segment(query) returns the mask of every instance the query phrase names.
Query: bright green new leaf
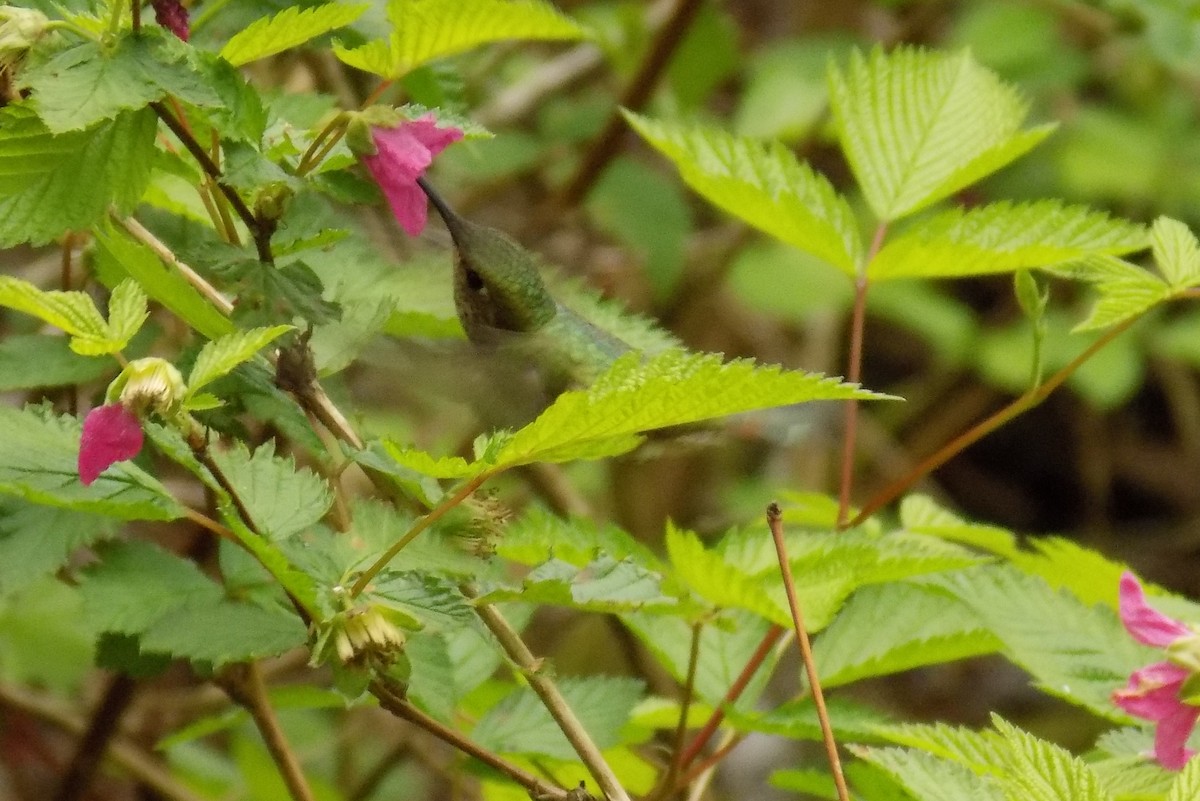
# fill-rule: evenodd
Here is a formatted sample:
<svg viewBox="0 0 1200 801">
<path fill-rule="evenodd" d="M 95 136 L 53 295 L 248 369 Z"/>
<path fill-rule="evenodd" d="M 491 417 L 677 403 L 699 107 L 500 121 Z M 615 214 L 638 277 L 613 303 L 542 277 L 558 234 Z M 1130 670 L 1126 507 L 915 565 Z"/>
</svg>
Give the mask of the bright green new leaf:
<svg viewBox="0 0 1200 801">
<path fill-rule="evenodd" d="M 676 575 L 696 594 L 718 607 L 744 609 L 782 626 L 788 625 L 791 619 L 787 607 L 768 594 L 762 581 L 744 572 L 716 552 L 707 550 L 696 535 L 668 524 L 666 535 L 666 547 Z"/>
<path fill-rule="evenodd" d="M 1053 125 L 1020 130 L 1028 108 L 1018 93 L 972 59 L 969 53 L 946 54 L 901 47 L 889 53 L 877 48 L 867 57 L 855 51 L 845 73 L 831 64 L 829 78 L 833 114 L 840 142 L 872 210 L 881 221 L 892 221 L 925 207 L 1003 167 L 1032 148 L 1051 132 Z"/>
<path fill-rule="evenodd" d="M 1185 288 L 1200 284 L 1200 244 L 1190 229 L 1182 222 L 1166 217 L 1159 217 L 1154 222 L 1151 229 L 1152 249 L 1156 265 L 1171 286 L 1177 288 Z"/>
<path fill-rule="evenodd" d="M 230 450 L 213 450 L 213 459 L 237 492 L 243 506 L 252 519 L 248 521 L 266 539 L 277 542 L 295 535 L 321 519 L 332 503 L 332 495 L 326 482 L 307 469 L 297 469 L 292 459 L 275 456 L 271 443 L 262 445 L 252 454 L 240 443 Z"/>
<path fill-rule="evenodd" d="M 352 23 L 370 6 L 366 4 L 343 5 L 338 3 L 330 3 L 306 8 L 298 6 L 286 7 L 276 15 L 258 20 L 232 37 L 220 51 L 220 55 L 231 64 L 238 66 L 296 47 L 314 38 Z"/>
<path fill-rule="evenodd" d="M 337 57 L 348 65 L 391 79 L 397 79 L 428 61 L 466 51 L 482 44 L 509 39 L 579 39 L 585 36 L 584 30 L 549 4 L 538 0 L 388 0 L 387 12 L 394 29 L 387 40 L 375 40 L 352 50 L 335 43 L 333 50 Z"/>
<path fill-rule="evenodd" d="M 859 747 L 853 749 L 856 754 L 884 771 L 898 782 L 914 798 L 923 801 L 962 801 L 969 798 L 975 801 L 1008 801 L 999 784 L 992 778 L 978 775 L 965 767 L 921 751 L 901 748 L 867 748 Z"/>
<path fill-rule="evenodd" d="M 1094 255 L 1050 270 L 1054 273 L 1094 284 L 1100 296 L 1087 319 L 1075 327 L 1074 331 L 1086 331 L 1112 327 L 1135 317 L 1168 300 L 1175 294 L 1170 285 L 1154 274 L 1134 264 L 1112 256 Z"/>
<path fill-rule="evenodd" d="M 23 86 L 32 90 L 35 110 L 51 132 L 57 134 L 84 129 L 114 117 L 121 111 L 140 109 L 168 94 L 198 106 L 218 106 L 222 100 L 190 61 L 189 47 L 172 35 L 155 28 L 147 28 L 137 34 L 127 32 L 111 44 L 88 40 L 60 52 L 46 62 L 19 74 Z"/>
<path fill-rule="evenodd" d="M 81 291 L 45 291 L 24 280 L 7 276 L 0 276 L 0 305 L 34 316 L 74 337 L 71 344 L 72 350 L 87 355 L 106 352 L 94 350 L 95 343 L 106 341 L 108 327 L 89 295 Z"/>
<path fill-rule="evenodd" d="M 98 268 L 106 276 L 111 275 L 115 281 L 119 275 L 126 275 L 136 281 L 151 298 L 168 309 L 194 329 L 209 339 L 215 339 L 235 331 L 235 326 L 176 271 L 167 269 L 157 255 L 113 225 L 106 223 L 93 229 Z"/>
<path fill-rule="evenodd" d="M 1165 801 L 1188 801 L 1200 797 L 1200 759 L 1191 759 L 1177 776 L 1166 796 Z"/>
<path fill-rule="evenodd" d="M 1111 801 L 1111 797 L 1102 787 L 1098 776 L 1085 762 L 1058 745 L 1040 739 L 1016 727 L 993 714 L 993 724 L 1003 737 L 1008 747 L 1005 762 L 996 775 L 1005 788 L 1009 797 L 1038 801 Z"/>
<path fill-rule="evenodd" d="M 577 759 L 576 753 L 535 693 L 527 686 L 518 689 L 494 707 L 478 722 L 471 735 L 473 740 L 486 748 L 502 753 L 528 753 L 563 759 Z M 619 744 L 618 735 L 644 690 L 642 681 L 625 677 L 594 676 L 583 678 L 560 679 L 558 686 L 567 702 L 597 746 L 605 748 Z"/>
<path fill-rule="evenodd" d="M 889 241 L 868 266 L 868 276 L 874 280 L 917 277 L 960 277 L 1041 267 L 1097 254 L 1119 255 L 1146 247 L 1146 233 L 1142 227 L 1081 206 L 1068 206 L 1052 200 L 1015 205 L 1003 202 L 967 210 L 953 210 L 920 222 L 898 237 Z"/>
<path fill-rule="evenodd" d="M 746 359 L 723 363 L 719 355 L 688 353 L 673 349 L 643 362 L 639 354 L 631 353 L 621 357 L 589 389 L 564 393 L 532 423 L 514 433 L 491 463 L 498 467 L 510 467 L 537 461 L 559 462 L 613 455 L 630 450 L 641 442 L 640 432 L 764 408 L 816 400 L 884 397 L 834 379 L 799 371 L 785 371 L 776 366 L 761 367 Z"/>
<path fill-rule="evenodd" d="M 915 582 L 898 582 L 863 587 L 852 596 L 827 629 L 822 632 L 814 644 L 814 656 L 823 687 L 834 687 L 864 678 L 891 674 L 926 665 L 942 663 L 993 652 L 1001 648 L 1001 643 L 989 633 L 976 615 L 942 590 L 923 586 Z"/>
<path fill-rule="evenodd" d="M 948 590 L 977 615 L 982 622 L 1004 645 L 1004 655 L 1031 674 L 1043 691 L 1084 707 L 1103 717 L 1121 722 L 1127 718 L 1110 701 L 1113 689 L 1122 685 L 1132 671 L 1154 660 L 1152 651 L 1129 638 L 1113 609 L 1087 606 L 1065 592 L 1053 590 L 1038 577 L 1026 575 L 1007 565 L 986 565 L 926 579 L 931 583 Z"/>
<path fill-rule="evenodd" d="M 147 154 L 151 152 L 158 119 L 149 109 L 119 114 L 86 130 L 53 135 L 25 102 L 0 109 L 0 248 L 22 243 L 43 244 L 67 231 L 87 229 L 113 207 L 119 213 L 126 213 L 137 203 L 149 181 L 152 160 Z"/>
<path fill-rule="evenodd" d="M 435 457 L 424 451 L 403 447 L 392 441 L 388 440 L 383 443 L 384 450 L 398 465 L 423 475 L 441 479 L 463 478 L 478 474 L 478 467 L 459 456 Z"/>
<path fill-rule="evenodd" d="M 778 143 L 768 144 L 709 128 L 672 125 L 625 112 L 630 124 L 647 140 L 675 163 L 685 181 L 697 192 L 721 208 L 782 241 L 814 255 L 852 276 L 856 273 L 862 250 L 857 221 L 847 201 L 836 193 L 829 181 L 798 160 L 787 148 Z"/>
<path fill-rule="evenodd" d="M 133 279 L 125 279 L 113 289 L 109 302 L 109 317 L 107 325 L 107 337 L 113 348 L 104 352 L 114 352 L 123 349 L 140 329 L 148 316 L 147 295 Z"/>
<path fill-rule="evenodd" d="M 253 358 L 259 350 L 293 327 L 289 325 L 278 325 L 270 327 L 250 329 L 221 337 L 205 344 L 198 355 L 187 382 L 189 397 L 195 394 L 200 388 L 229 373 L 239 365 Z"/>
</svg>

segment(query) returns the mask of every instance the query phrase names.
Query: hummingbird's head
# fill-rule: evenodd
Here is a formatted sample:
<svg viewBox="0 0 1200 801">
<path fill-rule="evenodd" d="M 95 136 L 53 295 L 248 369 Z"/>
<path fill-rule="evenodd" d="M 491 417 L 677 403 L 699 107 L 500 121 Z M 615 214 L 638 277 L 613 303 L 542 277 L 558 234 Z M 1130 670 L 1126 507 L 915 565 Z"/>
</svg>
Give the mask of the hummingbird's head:
<svg viewBox="0 0 1200 801">
<path fill-rule="evenodd" d="M 497 331 L 524 333 L 536 331 L 548 323 L 557 313 L 557 306 L 542 280 L 535 256 L 502 232 L 472 222 L 458 215 L 422 178 L 418 182 L 445 223 L 453 239 L 457 254 L 455 276 L 455 302 L 460 319 L 469 338 L 476 342 L 488 339 Z"/>
</svg>

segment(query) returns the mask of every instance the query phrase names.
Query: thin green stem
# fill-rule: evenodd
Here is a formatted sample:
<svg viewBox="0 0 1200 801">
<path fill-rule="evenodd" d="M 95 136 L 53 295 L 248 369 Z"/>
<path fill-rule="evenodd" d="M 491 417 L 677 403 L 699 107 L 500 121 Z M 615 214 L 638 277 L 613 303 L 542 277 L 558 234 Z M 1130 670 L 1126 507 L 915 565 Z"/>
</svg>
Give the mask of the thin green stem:
<svg viewBox="0 0 1200 801">
<path fill-rule="evenodd" d="M 847 380 L 853 384 L 861 381 L 862 356 L 867 294 L 869 287 L 867 271 L 871 262 L 882 247 L 888 224 L 882 222 L 876 229 L 869 249 L 855 282 L 855 294 L 852 315 L 847 373 Z M 850 399 L 845 402 L 845 416 L 839 485 L 838 528 L 842 529 L 849 512 L 852 497 L 858 420 L 858 400 Z"/>
<path fill-rule="evenodd" d="M 686 745 L 686 739 L 691 701 L 695 688 L 695 679 L 699 658 L 703 623 L 697 622 L 692 625 L 692 636 L 689 651 L 689 657 L 680 707 L 680 713 L 673 740 L 671 763 L 661 785 L 661 794 L 655 793 L 652 797 L 665 797 L 675 789 L 677 778 L 682 770 L 682 758 Z"/>
<path fill-rule="evenodd" d="M 1139 315 L 1128 319 L 1109 329 L 1078 356 L 1043 383 L 1029 390 L 997 412 L 963 433 L 923 460 L 902 477 L 892 482 L 868 501 L 846 527 L 853 527 L 859 525 L 918 481 L 985 436 L 1019 415 L 1039 404 L 1072 375 L 1095 354 L 1140 319 Z"/>
<path fill-rule="evenodd" d="M 767 510 L 767 520 L 777 554 L 795 634 L 805 668 L 822 733 L 826 754 L 838 794 L 839 801 L 851 801 L 841 764 L 836 742 L 830 722 L 803 617 L 786 548 L 782 524 L 782 512 L 777 504 L 771 503 Z"/>
<path fill-rule="evenodd" d="M 360 576 L 350 590 L 350 597 L 354 598 L 361 594 L 380 571 L 405 547 L 422 532 L 457 506 L 498 471 L 487 471 L 476 476 L 467 481 L 455 492 L 447 497 L 433 509 L 417 521 L 403 537 L 395 543 Z"/>
<path fill-rule="evenodd" d="M 344 134 L 347 123 L 346 119 L 342 114 L 338 114 L 326 124 L 313 140 L 302 156 L 296 167 L 296 173 L 299 177 L 304 175 L 323 160 L 329 151 Z M 321 148 L 327 139 L 336 134 L 337 139 L 327 148 Z"/>
<path fill-rule="evenodd" d="M 131 29 L 136 34 L 140 32 L 141 24 L 141 12 L 142 0 L 131 0 L 130 4 L 131 8 Z"/>
</svg>

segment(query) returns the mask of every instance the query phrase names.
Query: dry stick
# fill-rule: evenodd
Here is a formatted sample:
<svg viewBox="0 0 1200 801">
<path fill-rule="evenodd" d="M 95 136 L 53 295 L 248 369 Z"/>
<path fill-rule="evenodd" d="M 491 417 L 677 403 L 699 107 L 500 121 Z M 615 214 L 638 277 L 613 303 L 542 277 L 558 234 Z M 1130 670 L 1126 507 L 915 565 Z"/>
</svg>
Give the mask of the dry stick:
<svg viewBox="0 0 1200 801">
<path fill-rule="evenodd" d="M 695 760 L 707 742 L 720 726 L 724 719 L 726 707 L 736 702 L 765 660 L 771 649 L 783 634 L 785 630 L 780 626 L 772 625 L 765 635 L 739 675 L 727 691 L 720 704 L 696 736 L 692 740 L 679 761 L 681 768 L 686 768 Z"/>
<path fill-rule="evenodd" d="M 110 680 L 100 701 L 92 714 L 91 719 L 54 797 L 55 801 L 73 801 L 86 795 L 96 770 L 112 739 L 116 735 L 121 717 L 126 712 L 134 698 L 137 687 L 137 680 L 125 675 L 117 675 Z"/>
<path fill-rule="evenodd" d="M 849 513 L 852 494 L 854 459 L 856 447 L 858 411 L 858 400 L 850 399 L 845 402 L 846 413 L 843 437 L 837 525 L 839 530 L 845 529 L 845 520 Z M 865 265 L 855 281 L 855 296 L 852 315 L 850 349 L 848 360 L 847 381 L 857 384 L 861 378 L 862 355 L 865 320 L 866 299 L 869 284 Z M 869 249 L 863 264 L 868 266 L 882 246 L 887 229 L 887 223 L 881 223 L 876 229 Z"/>
<path fill-rule="evenodd" d="M 566 799 L 566 791 L 547 784 L 536 776 L 510 763 L 425 714 L 395 692 L 383 680 L 375 679 L 369 687 L 369 691 L 379 700 L 381 707 L 402 719 L 406 720 L 510 778 L 534 795 L 555 799 Z"/>
<path fill-rule="evenodd" d="M 628 795 L 588 733 L 554 683 L 540 672 L 541 660 L 535 658 L 518 634 L 496 608 L 488 603 L 475 606 L 475 612 L 494 635 L 507 655 L 522 671 L 529 683 L 609 801 L 631 801 Z M 463 588 L 469 598 L 476 594 L 469 588 Z"/>
<path fill-rule="evenodd" d="M 629 125 L 620 111 L 621 106 L 634 111 L 641 110 L 649 99 L 661 75 L 701 6 L 700 0 L 679 0 L 672 13 L 657 35 L 644 62 L 609 118 L 605 127 L 587 153 L 584 160 L 560 197 L 561 206 L 574 207 L 587 194 L 605 167 L 619 151 L 621 140 Z"/>
<path fill-rule="evenodd" d="M 248 711 L 254 721 L 274 762 L 278 767 L 291 796 L 296 801 L 316 801 L 314 797 L 299 762 L 279 725 L 278 720 L 268 698 L 265 684 L 256 662 L 250 662 L 242 665 L 231 666 L 218 677 L 218 682 L 234 701 Z"/>
<path fill-rule="evenodd" d="M 174 777 L 167 768 L 140 748 L 117 735 L 111 740 L 104 758 L 127 772 L 138 781 L 171 801 L 206 801 Z M 77 736 L 84 735 L 88 725 L 85 720 L 53 699 L 15 686 L 0 685 L 0 705 L 19 709 Z"/>
<path fill-rule="evenodd" d="M 804 625 L 802 611 L 796 594 L 794 581 L 787 553 L 782 526 L 782 513 L 778 504 L 772 502 L 767 509 L 767 519 L 774 543 L 782 575 L 797 642 L 800 649 L 821 729 L 829 763 L 840 801 L 851 801 L 843 773 L 837 748 L 812 654 L 810 642 Z"/>
<path fill-rule="evenodd" d="M 846 527 L 858 526 L 881 508 L 893 500 L 924 476 L 936 469 L 974 443 L 1025 411 L 1039 404 L 1097 352 L 1140 319 L 1139 315 L 1128 319 L 1108 330 L 1078 356 L 1043 383 L 1027 391 L 1004 408 L 952 440 L 937 451 L 924 459 L 905 475 L 891 483 L 869 500 Z"/>
</svg>

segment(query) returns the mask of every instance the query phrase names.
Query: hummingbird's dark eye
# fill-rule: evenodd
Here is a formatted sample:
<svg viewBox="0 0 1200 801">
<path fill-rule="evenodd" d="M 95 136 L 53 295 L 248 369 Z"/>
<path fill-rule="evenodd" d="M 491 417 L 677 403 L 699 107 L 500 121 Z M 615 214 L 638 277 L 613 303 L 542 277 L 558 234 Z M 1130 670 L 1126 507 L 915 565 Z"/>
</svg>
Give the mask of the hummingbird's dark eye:
<svg viewBox="0 0 1200 801">
<path fill-rule="evenodd" d="M 467 285 L 470 290 L 477 292 L 485 288 L 484 282 L 479 274 L 475 271 L 465 267 L 464 271 Z"/>
</svg>

